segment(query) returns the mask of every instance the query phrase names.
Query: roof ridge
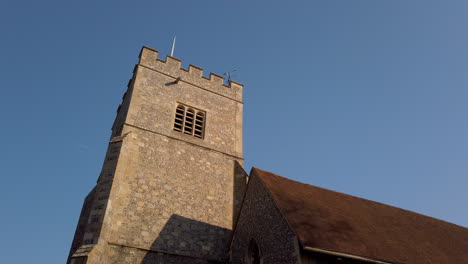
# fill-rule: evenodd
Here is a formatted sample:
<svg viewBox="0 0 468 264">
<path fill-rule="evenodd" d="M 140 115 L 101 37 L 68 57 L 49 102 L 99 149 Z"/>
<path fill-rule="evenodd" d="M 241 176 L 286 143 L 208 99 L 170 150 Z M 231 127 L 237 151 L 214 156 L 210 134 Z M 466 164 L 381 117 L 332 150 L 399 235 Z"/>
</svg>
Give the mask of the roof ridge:
<svg viewBox="0 0 468 264">
<path fill-rule="evenodd" d="M 454 225 L 467 229 L 468 229 L 468 227 L 466 227 L 453 223 L 444 220 L 431 216 L 399 207 L 381 202 L 376 201 L 361 197 L 360 197 L 342 192 L 333 190 L 318 186 L 307 183 L 301 182 L 294 180 L 288 178 L 275 173 L 254 167 L 252 167 L 252 170 L 256 170 L 260 172 L 260 173 L 264 173 L 271 174 L 275 176 L 294 183 L 304 185 L 323 190 L 331 192 L 349 197 L 363 200 L 368 201 L 375 204 L 382 205 L 388 207 L 394 208 L 402 211 L 423 216 L 438 221 L 443 222 L 447 224 Z"/>
</svg>

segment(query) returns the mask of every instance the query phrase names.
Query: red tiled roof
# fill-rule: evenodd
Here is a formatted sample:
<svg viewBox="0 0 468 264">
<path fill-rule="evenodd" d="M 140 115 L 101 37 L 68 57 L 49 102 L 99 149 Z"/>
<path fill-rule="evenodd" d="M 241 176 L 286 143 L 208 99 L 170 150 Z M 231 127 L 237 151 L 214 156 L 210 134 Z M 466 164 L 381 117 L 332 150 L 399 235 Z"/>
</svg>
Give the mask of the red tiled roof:
<svg viewBox="0 0 468 264">
<path fill-rule="evenodd" d="M 333 191 L 291 180 L 269 172 L 254 168 L 252 174 L 257 174 L 272 195 L 283 215 L 297 234 L 302 246 L 341 253 L 394 263 L 427 264 L 468 264 L 468 229 L 457 225 L 409 211 L 372 201 Z"/>
</svg>

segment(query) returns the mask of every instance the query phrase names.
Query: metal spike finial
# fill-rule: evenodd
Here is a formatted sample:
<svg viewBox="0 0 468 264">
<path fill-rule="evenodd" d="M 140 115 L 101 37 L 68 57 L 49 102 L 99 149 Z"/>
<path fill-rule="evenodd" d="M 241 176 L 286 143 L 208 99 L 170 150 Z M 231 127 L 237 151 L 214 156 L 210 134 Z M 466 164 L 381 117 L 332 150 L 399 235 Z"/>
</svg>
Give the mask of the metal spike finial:
<svg viewBox="0 0 468 264">
<path fill-rule="evenodd" d="M 171 53 L 171 55 L 169 56 L 173 57 L 174 52 L 175 48 L 176 36 L 174 36 L 173 41 Z"/>
</svg>

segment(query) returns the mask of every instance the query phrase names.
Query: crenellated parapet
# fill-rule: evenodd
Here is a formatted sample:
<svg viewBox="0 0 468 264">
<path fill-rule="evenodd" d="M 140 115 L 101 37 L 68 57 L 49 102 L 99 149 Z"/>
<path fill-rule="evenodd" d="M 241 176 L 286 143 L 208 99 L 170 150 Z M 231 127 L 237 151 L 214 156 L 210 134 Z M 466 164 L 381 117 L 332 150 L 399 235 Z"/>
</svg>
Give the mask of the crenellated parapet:
<svg viewBox="0 0 468 264">
<path fill-rule="evenodd" d="M 220 95 L 231 98 L 238 101 L 242 101 L 242 93 L 243 85 L 234 81 L 230 81 L 228 85 L 224 83 L 224 78 L 218 74 L 210 73 L 208 77 L 203 75 L 203 69 L 199 67 L 190 64 L 187 70 L 181 67 L 181 60 L 167 55 L 165 60 L 158 58 L 158 51 L 149 47 L 143 46 L 139 56 L 139 66 L 151 69 L 171 77 L 174 78 L 174 82 L 185 82 L 198 87 L 209 90 Z"/>
</svg>

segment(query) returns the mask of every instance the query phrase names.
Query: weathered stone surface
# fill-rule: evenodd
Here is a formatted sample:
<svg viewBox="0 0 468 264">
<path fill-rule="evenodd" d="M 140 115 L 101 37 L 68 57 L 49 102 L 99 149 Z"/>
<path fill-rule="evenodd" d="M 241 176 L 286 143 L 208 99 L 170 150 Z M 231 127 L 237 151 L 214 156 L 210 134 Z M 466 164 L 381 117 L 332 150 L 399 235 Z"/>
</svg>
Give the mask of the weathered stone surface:
<svg viewBox="0 0 468 264">
<path fill-rule="evenodd" d="M 112 211 L 109 215 L 111 230 L 109 242 L 147 249 L 168 251 L 180 254 L 193 255 L 198 257 L 225 258 L 225 253 L 220 249 L 226 249 L 232 225 L 233 189 L 232 173 L 233 169 L 233 162 L 230 157 L 220 153 L 207 150 L 182 141 L 170 139 L 164 136 L 142 130 L 133 129 L 131 134 L 125 139 L 114 182 L 114 189 L 109 200 L 112 205 Z"/>
<path fill-rule="evenodd" d="M 67 262 L 71 261 L 70 260 L 70 257 L 78 251 L 81 246 L 84 246 L 84 242 L 83 240 L 85 231 L 90 214 L 92 203 L 94 199 L 96 191 L 96 187 L 94 187 L 86 197 L 83 203 L 83 206 L 80 215 L 78 223 L 76 229 L 73 242 L 72 243 L 70 251 Z M 80 257 L 84 250 L 81 250 L 77 253 L 80 253 Z M 88 248 L 90 247 L 86 247 L 84 248 Z"/>
<path fill-rule="evenodd" d="M 127 118 L 125 123 L 131 125 L 176 139 L 192 143 L 207 148 L 234 156 L 238 157 L 242 157 L 242 136 L 241 132 L 242 124 L 242 103 L 226 97 L 205 90 L 186 82 L 181 81 L 176 84 L 171 84 L 177 76 L 168 76 L 148 68 L 139 66 L 136 72 L 135 86 Z M 189 137 L 173 129 L 176 107 L 178 102 L 201 110 L 206 111 L 206 126 L 204 139 L 200 139 L 195 137 Z M 224 86 L 223 89 L 231 89 Z"/>
<path fill-rule="evenodd" d="M 254 172 L 250 177 L 249 183 L 235 232 L 231 247 L 231 263 L 247 263 L 247 258 L 250 240 L 254 239 L 259 248 L 262 261 L 261 263 L 286 263 L 296 264 L 300 263 L 300 254 L 296 236 L 280 212 L 273 199 L 268 192 Z"/>
<path fill-rule="evenodd" d="M 227 261 L 235 207 L 239 208 L 240 198 L 234 195 L 234 188 L 245 188 L 245 174 L 233 175 L 235 161 L 242 163 L 242 85 L 233 82 L 226 86 L 220 76 L 212 75 L 208 78 L 202 76 L 202 70 L 192 65 L 188 70 L 180 69 L 180 61 L 169 56 L 165 62 L 157 58 L 157 52 L 148 48 L 143 48 L 138 62 L 114 121 L 111 138 L 101 173 L 95 188 L 95 193 L 83 218 L 74 240 L 72 251 L 87 243 L 93 245 L 92 250 L 79 255 L 87 258 L 87 263 L 203 263 L 207 261 Z M 206 112 L 204 138 L 197 138 L 174 130 L 175 111 L 178 102 Z"/>
<path fill-rule="evenodd" d="M 244 195 L 246 191 L 248 179 L 248 175 L 243 168 L 238 162 L 235 162 L 234 167 L 234 196 L 233 219 L 233 229 L 234 229 L 238 219 L 244 197 Z"/>
<path fill-rule="evenodd" d="M 109 253 L 109 263 L 126 263 L 149 264 L 192 264 L 215 263 L 203 259 L 199 259 L 186 256 L 174 255 L 161 252 L 143 250 L 134 248 L 111 245 Z"/>
<path fill-rule="evenodd" d="M 229 85 L 223 85 L 223 77 L 216 74 L 210 73 L 208 77 L 203 76 L 203 69 L 193 65 L 190 65 L 188 69 L 181 68 L 181 61 L 175 58 L 168 56 L 165 61 L 158 58 L 158 52 L 150 48 L 144 47 L 140 54 L 140 64 L 145 67 L 147 67 L 173 77 L 181 77 L 181 80 L 185 81 L 191 84 L 221 95 L 238 101 L 242 101 L 242 93 L 243 85 L 232 81 Z"/>
</svg>

